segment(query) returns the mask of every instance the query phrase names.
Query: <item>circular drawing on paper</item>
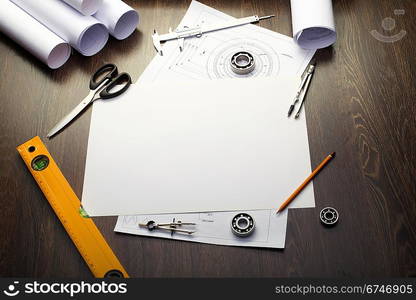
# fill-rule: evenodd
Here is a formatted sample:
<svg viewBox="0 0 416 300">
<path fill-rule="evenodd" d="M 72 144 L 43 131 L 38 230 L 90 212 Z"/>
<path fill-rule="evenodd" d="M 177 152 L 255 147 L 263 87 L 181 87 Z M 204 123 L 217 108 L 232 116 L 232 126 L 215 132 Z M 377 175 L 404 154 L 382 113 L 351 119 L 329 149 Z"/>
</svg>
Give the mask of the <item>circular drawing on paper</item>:
<svg viewBox="0 0 416 300">
<path fill-rule="evenodd" d="M 279 55 L 268 45 L 258 40 L 252 39 L 232 39 L 225 42 L 211 53 L 208 59 L 207 70 L 210 79 L 216 79 L 238 77 L 249 77 L 268 76 L 279 75 L 280 65 Z M 248 74 L 237 74 L 232 70 L 231 63 L 232 56 L 236 53 L 243 51 L 248 52 L 253 55 L 255 63 L 255 69 Z"/>
</svg>

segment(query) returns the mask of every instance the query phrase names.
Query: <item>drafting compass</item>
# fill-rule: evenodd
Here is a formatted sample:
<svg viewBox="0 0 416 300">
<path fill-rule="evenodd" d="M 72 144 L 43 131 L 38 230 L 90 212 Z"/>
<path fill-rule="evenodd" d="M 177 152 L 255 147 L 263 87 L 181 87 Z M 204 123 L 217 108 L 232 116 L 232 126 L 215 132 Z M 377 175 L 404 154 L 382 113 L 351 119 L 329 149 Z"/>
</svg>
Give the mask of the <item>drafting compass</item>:
<svg viewBox="0 0 416 300">
<path fill-rule="evenodd" d="M 178 227 L 187 226 L 192 226 L 197 224 L 195 223 L 187 223 L 180 221 L 175 221 L 175 219 L 170 223 L 155 223 L 157 222 L 151 220 L 145 224 L 143 223 L 139 223 L 139 227 L 144 227 L 151 231 L 158 229 L 162 230 L 171 231 L 172 234 L 176 232 L 181 233 L 192 234 L 196 231 L 195 230 L 191 230 L 178 228 Z"/>
<path fill-rule="evenodd" d="M 296 120 L 300 115 L 301 110 L 304 104 L 305 98 L 312 78 L 316 67 L 316 63 L 311 63 L 313 64 L 310 64 L 302 81 L 299 87 L 293 103 L 290 107 L 288 113 L 288 117 L 290 117 L 292 113 L 295 108 L 296 104 L 300 101 L 300 106 L 297 111 L 295 116 Z"/>
</svg>

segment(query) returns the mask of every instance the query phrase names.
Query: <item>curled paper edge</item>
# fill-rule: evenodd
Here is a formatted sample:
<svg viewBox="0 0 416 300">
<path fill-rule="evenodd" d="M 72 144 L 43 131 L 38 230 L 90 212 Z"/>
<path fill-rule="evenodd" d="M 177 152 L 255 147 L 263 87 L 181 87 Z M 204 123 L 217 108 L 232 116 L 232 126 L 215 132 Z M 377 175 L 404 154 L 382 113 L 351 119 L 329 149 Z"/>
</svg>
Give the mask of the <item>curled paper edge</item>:
<svg viewBox="0 0 416 300">
<path fill-rule="evenodd" d="M 335 43 L 337 38 L 337 32 L 331 28 L 327 27 L 309 27 L 311 28 L 306 28 L 298 32 L 294 37 L 299 46 L 304 49 L 313 50 L 329 47 Z M 321 31 L 321 34 L 315 36 L 313 31 Z"/>
<path fill-rule="evenodd" d="M 337 35 L 335 25 L 332 0 L 311 0 L 307 1 L 303 0 L 290 0 L 291 7 L 292 25 L 293 37 L 296 43 L 302 48 L 310 50 L 315 50 L 327 47 L 335 43 L 337 38 Z"/>
<path fill-rule="evenodd" d="M 65 42 L 64 42 L 57 45 L 53 48 L 49 54 L 46 62 L 49 68 L 53 69 L 57 69 L 64 65 L 67 61 L 69 58 L 71 54 L 71 48 L 69 44 Z"/>
<path fill-rule="evenodd" d="M 71 49 L 70 45 L 15 4 L 9 1 L 0 1 L 0 32 L 2 32 L 35 57 L 52 69 L 57 69 L 64 65 L 68 60 L 71 54 Z"/>
<path fill-rule="evenodd" d="M 77 45 L 77 49 L 82 55 L 87 56 L 92 56 L 96 54 L 102 50 L 108 41 L 109 34 L 107 29 L 102 23 L 98 22 L 93 24 L 85 29 L 80 36 Z"/>
<path fill-rule="evenodd" d="M 112 36 L 119 40 L 122 40 L 130 36 L 136 29 L 139 23 L 140 19 L 139 13 L 133 8 L 120 0 L 103 0 L 103 3 L 101 7 L 93 17 L 97 19 L 105 25 Z"/>
<path fill-rule="evenodd" d="M 89 16 L 93 15 L 94 14 L 98 11 L 102 4 L 102 0 L 62 0 L 66 3 L 84 15 Z"/>
<path fill-rule="evenodd" d="M 138 25 L 140 20 L 139 14 L 134 10 L 130 10 L 123 14 L 117 22 L 115 26 L 114 30 L 112 33 L 113 36 L 119 40 L 123 40 L 129 36 L 134 32 Z"/>
</svg>

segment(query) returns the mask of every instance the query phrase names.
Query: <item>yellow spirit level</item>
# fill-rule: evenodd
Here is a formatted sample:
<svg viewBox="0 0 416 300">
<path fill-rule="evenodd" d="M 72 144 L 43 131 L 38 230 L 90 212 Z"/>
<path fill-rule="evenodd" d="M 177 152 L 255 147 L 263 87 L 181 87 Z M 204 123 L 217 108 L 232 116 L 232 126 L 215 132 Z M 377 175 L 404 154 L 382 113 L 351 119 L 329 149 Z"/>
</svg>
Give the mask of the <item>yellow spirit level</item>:
<svg viewBox="0 0 416 300">
<path fill-rule="evenodd" d="M 117 258 L 92 220 L 86 216 L 82 209 L 80 201 L 56 164 L 54 160 L 39 137 L 35 137 L 16 148 L 47 199 L 80 253 L 95 277 L 99 278 L 110 277 L 129 277 L 127 273 Z"/>
</svg>

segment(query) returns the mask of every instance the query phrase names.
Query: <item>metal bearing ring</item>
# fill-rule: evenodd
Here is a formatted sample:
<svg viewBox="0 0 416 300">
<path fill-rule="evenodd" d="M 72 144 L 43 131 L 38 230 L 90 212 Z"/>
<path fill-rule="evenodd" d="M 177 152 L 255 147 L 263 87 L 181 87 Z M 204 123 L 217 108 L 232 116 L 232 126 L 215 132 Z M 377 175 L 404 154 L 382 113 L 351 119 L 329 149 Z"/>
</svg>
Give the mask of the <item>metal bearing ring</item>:
<svg viewBox="0 0 416 300">
<path fill-rule="evenodd" d="M 245 213 L 239 213 L 233 217 L 231 224 L 231 229 L 233 233 L 237 236 L 242 237 L 246 237 L 252 234 L 255 228 L 255 223 L 253 218 L 249 215 Z"/>
<path fill-rule="evenodd" d="M 322 224 L 326 226 L 331 226 L 335 225 L 338 221 L 339 217 L 339 214 L 337 210 L 331 207 L 324 207 L 320 212 L 320 219 Z"/>
<path fill-rule="evenodd" d="M 254 56 L 250 53 L 245 51 L 241 51 L 236 53 L 231 57 L 231 67 L 234 73 L 241 75 L 247 74 L 253 71 L 255 67 L 255 65 Z"/>
</svg>

